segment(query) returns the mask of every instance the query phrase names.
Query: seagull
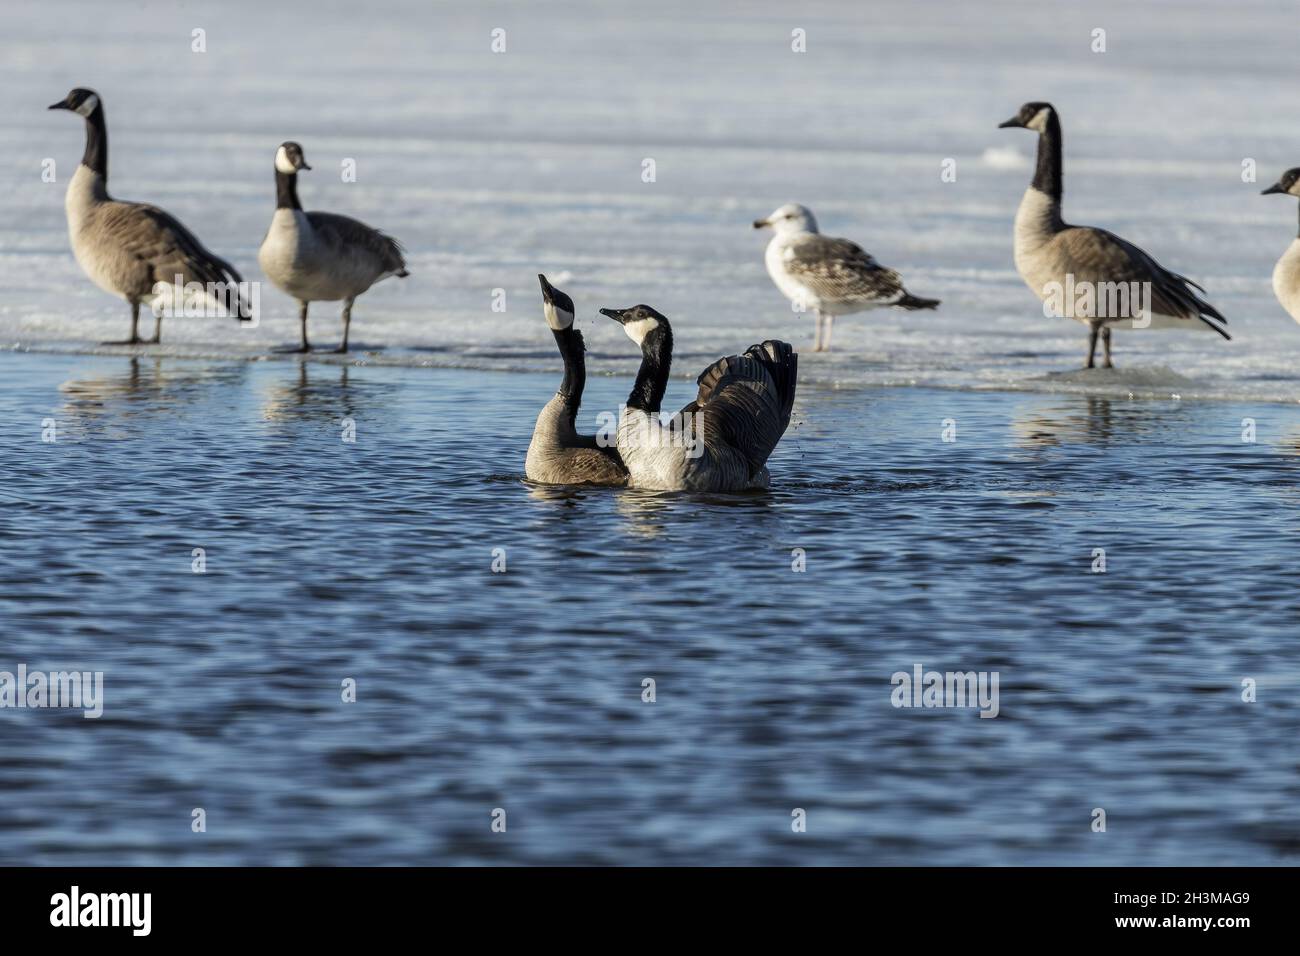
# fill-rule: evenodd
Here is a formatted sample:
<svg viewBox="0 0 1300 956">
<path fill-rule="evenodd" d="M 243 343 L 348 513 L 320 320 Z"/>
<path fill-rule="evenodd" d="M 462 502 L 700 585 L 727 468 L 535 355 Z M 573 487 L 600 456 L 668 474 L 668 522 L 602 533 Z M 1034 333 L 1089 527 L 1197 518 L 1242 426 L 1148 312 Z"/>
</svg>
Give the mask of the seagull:
<svg viewBox="0 0 1300 956">
<path fill-rule="evenodd" d="M 775 232 L 765 251 L 765 263 L 770 276 L 780 291 L 803 311 L 810 308 L 816 312 L 815 351 L 829 351 L 834 317 L 886 306 L 896 306 L 910 310 L 937 308 L 941 300 L 916 297 L 907 292 L 898 273 L 881 265 L 858 245 L 849 240 L 821 235 L 812 212 L 799 204 L 785 204 L 766 217 L 752 223 L 755 230 L 770 226 Z"/>
</svg>

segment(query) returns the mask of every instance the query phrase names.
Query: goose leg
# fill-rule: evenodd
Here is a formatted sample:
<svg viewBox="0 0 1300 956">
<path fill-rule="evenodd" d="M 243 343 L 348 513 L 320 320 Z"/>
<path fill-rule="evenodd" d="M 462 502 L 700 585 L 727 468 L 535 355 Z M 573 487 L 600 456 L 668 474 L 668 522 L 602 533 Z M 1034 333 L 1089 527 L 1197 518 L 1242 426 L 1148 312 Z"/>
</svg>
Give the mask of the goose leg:
<svg viewBox="0 0 1300 956">
<path fill-rule="evenodd" d="M 149 344 L 156 344 L 160 343 L 161 322 L 162 316 L 161 311 L 155 313 L 155 330 L 152 338 L 143 341 Z"/>
<path fill-rule="evenodd" d="M 1095 367 L 1095 354 L 1099 332 L 1098 326 L 1091 325 L 1089 335 L 1089 348 L 1087 361 L 1085 367 L 1091 369 Z"/>
<path fill-rule="evenodd" d="M 342 344 L 333 351 L 341 354 L 348 352 L 348 344 L 350 324 L 350 315 L 354 299 L 349 299 L 345 301 L 342 314 L 343 327 Z"/>
<path fill-rule="evenodd" d="M 143 341 L 138 336 L 139 302 L 131 302 L 132 316 L 131 335 L 129 339 L 123 340 L 101 342 L 100 344 L 107 345 L 139 344 Z"/>
<path fill-rule="evenodd" d="M 1102 330 L 1101 335 L 1104 348 L 1104 367 L 1110 369 L 1114 369 L 1111 353 L 1111 327 L 1105 326 Z"/>
<path fill-rule="evenodd" d="M 834 316 L 832 315 L 825 315 L 825 327 L 822 342 L 822 349 L 825 351 L 830 351 L 831 338 Z"/>
<path fill-rule="evenodd" d="M 822 314 L 820 310 L 815 311 L 815 338 L 813 351 L 817 352 L 822 351 Z"/>
<path fill-rule="evenodd" d="M 299 351 L 305 353 L 310 350 L 307 331 L 308 301 L 301 301 L 299 313 L 301 332 L 301 343 Z"/>
</svg>

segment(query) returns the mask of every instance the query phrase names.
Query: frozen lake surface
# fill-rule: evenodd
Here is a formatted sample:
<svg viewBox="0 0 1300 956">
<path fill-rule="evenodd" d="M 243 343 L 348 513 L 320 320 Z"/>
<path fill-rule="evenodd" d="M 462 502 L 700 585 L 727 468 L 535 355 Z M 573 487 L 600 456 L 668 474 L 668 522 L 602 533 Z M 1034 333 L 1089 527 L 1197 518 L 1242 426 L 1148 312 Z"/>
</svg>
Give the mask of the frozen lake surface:
<svg viewBox="0 0 1300 956">
<path fill-rule="evenodd" d="M 806 347 L 813 319 L 794 314 L 767 277 L 752 220 L 791 200 L 811 206 L 828 234 L 850 237 L 902 273 L 913 292 L 945 300 L 938 313 L 880 312 L 838 320 L 835 354 L 803 358 L 804 381 L 1068 390 L 1111 394 L 1300 401 L 1300 330 L 1272 297 L 1270 270 L 1296 232 L 1296 201 L 1258 193 L 1300 159 L 1300 141 L 1285 121 L 1294 62 L 1290 4 L 1268 2 L 1074 5 L 877 2 L 859 5 L 705 4 L 435 4 L 421 0 L 368 19 L 359 43 L 354 4 L 139 4 L 104 20 L 97 4 L 6 3 L 1 13 L 0 188 L 0 344 L 74 350 L 125 334 L 125 308 L 84 279 L 69 252 L 61 196 L 82 150 L 82 123 L 44 108 L 76 84 L 96 87 L 106 99 L 115 194 L 162 204 L 254 280 L 257 250 L 274 208 L 271 156 L 281 140 L 298 139 L 315 170 L 300 177 L 304 205 L 355 215 L 396 235 L 408 246 L 411 279 L 382 283 L 357 304 L 352 339 L 395 362 L 507 369 L 548 368 L 553 349 L 539 317 L 535 273 L 564 276 L 596 361 L 612 371 L 634 367 L 627 341 L 594 310 L 646 301 L 675 320 L 680 348 L 709 358 L 776 335 Z M 1067 218 L 1112 229 L 1201 284 L 1230 321 L 1231 343 L 1210 333 L 1118 332 L 1118 375 L 1078 379 L 1086 336 L 1075 322 L 1047 317 L 1011 264 L 1011 221 L 1032 172 L 1033 135 L 994 127 L 1029 99 L 1053 100 L 1063 117 Z M 209 356 L 261 351 L 296 339 L 295 305 L 268 285 L 262 328 L 243 331 L 222 320 L 174 319 L 164 333 L 170 348 Z M 325 345 L 338 339 L 338 307 L 316 304 L 313 335 Z M 806 30 L 807 53 L 791 53 L 791 30 Z M 492 29 L 505 29 L 506 53 L 490 52 Z M 192 30 L 205 29 L 206 53 L 190 53 Z M 58 182 L 41 182 L 44 159 L 54 159 Z M 1106 30 L 1106 53 L 1093 53 L 1093 30 Z M 655 182 L 642 182 L 643 160 L 655 160 Z M 357 182 L 342 182 L 346 159 L 355 160 Z M 1256 181 L 1242 182 L 1243 161 L 1256 163 Z M 956 182 L 940 178 L 946 159 L 955 161 Z M 505 290 L 505 313 L 492 311 L 496 289 Z"/>
</svg>

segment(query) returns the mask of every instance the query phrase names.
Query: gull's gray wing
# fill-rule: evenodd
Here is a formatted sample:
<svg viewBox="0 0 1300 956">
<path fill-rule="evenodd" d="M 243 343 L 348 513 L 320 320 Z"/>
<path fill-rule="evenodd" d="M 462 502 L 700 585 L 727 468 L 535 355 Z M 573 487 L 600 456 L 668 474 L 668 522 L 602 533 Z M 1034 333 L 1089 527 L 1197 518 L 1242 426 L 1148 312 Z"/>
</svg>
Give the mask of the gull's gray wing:
<svg viewBox="0 0 1300 956">
<path fill-rule="evenodd" d="M 787 248 L 783 260 L 786 271 L 824 301 L 857 301 L 893 304 L 906 294 L 899 274 L 881 265 L 857 244 L 845 239 L 810 234 L 792 243 Z"/>
</svg>

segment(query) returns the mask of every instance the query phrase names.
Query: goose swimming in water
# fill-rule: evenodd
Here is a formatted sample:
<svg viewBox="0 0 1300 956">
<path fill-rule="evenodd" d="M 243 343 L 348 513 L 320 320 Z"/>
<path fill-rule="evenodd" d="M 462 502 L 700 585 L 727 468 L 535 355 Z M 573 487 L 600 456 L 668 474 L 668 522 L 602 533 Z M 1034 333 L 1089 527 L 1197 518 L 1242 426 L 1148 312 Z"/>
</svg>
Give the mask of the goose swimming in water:
<svg viewBox="0 0 1300 956">
<path fill-rule="evenodd" d="M 1098 336 L 1104 341 L 1105 367 L 1111 368 L 1111 326 L 1117 322 L 1133 320 L 1133 328 L 1211 330 L 1230 340 L 1224 315 L 1197 294 L 1205 290 L 1192 281 L 1159 265 L 1151 256 L 1123 238 L 1100 228 L 1069 225 L 1062 220 L 1062 140 L 1060 122 L 1055 109 L 1047 102 L 1029 102 L 998 128 L 1026 128 L 1039 134 L 1036 171 L 1017 211 L 1014 228 L 1014 261 L 1023 280 L 1041 300 L 1053 299 L 1065 307 L 1061 313 L 1089 326 L 1088 368 L 1094 368 Z M 1078 290 L 1079 296 L 1062 296 L 1062 290 Z"/>
<path fill-rule="evenodd" d="M 771 227 L 775 233 L 765 250 L 765 266 L 778 289 L 793 302 L 815 311 L 816 319 L 814 351 L 829 351 L 834 317 L 894 305 L 907 310 L 936 309 L 941 300 L 916 297 L 907 292 L 898 273 L 881 265 L 858 245 L 848 240 L 821 235 L 811 210 L 796 204 L 785 204 L 766 217 L 753 222 L 754 229 Z"/>
<path fill-rule="evenodd" d="M 169 299 L 179 275 L 183 287 L 196 282 L 205 288 L 204 298 L 229 314 L 251 319 L 247 304 L 240 297 L 241 276 L 229 263 L 209 251 L 180 221 L 154 205 L 113 199 L 107 192 L 108 146 L 103 99 L 91 89 L 73 88 L 64 99 L 47 107 L 51 110 L 70 110 L 85 119 L 86 139 L 84 155 L 69 184 L 65 202 L 70 241 L 77 263 L 99 288 L 124 298 L 131 308 L 131 334 L 127 340 L 105 344 L 159 343 L 162 313 L 156 310 L 154 336 L 146 341 L 138 336 L 140 304 L 156 308 Z"/>
<path fill-rule="evenodd" d="M 298 143 L 285 141 L 277 150 L 274 161 L 277 203 L 269 230 L 259 250 L 258 261 L 264 273 L 283 291 L 298 300 L 302 342 L 295 351 L 308 352 L 307 317 L 310 302 L 343 300 L 341 345 L 334 352 L 347 353 L 352 306 L 356 298 L 386 276 L 407 277 L 402 248 L 396 240 L 367 225 L 346 216 L 318 211 L 304 212 L 297 197 L 297 171 L 310 168 Z"/>
<path fill-rule="evenodd" d="M 1300 235 L 1291 243 L 1276 264 L 1272 276 L 1272 284 L 1276 297 L 1293 319 L 1300 323 Z M 1262 191 L 1262 195 L 1279 194 L 1300 197 L 1300 167 L 1287 170 L 1274 185 Z"/>
<path fill-rule="evenodd" d="M 699 374 L 697 398 L 682 409 L 667 427 L 661 423 L 660 412 L 670 370 L 673 346 L 672 330 L 666 317 L 647 305 L 639 305 L 626 309 L 600 309 L 601 313 L 621 324 L 626 334 L 641 348 L 642 359 L 638 375 L 619 422 L 618 447 L 629 474 L 628 486 L 655 490 L 734 491 L 769 487 L 767 460 L 788 426 L 796 388 L 798 358 L 789 344 L 772 339 L 750 347 L 743 355 L 722 357 Z"/>
<path fill-rule="evenodd" d="M 530 481 L 554 484 L 589 484 L 621 486 L 627 484 L 627 472 L 616 448 L 599 446 L 594 437 L 579 435 L 576 430 L 576 420 L 585 385 L 585 348 L 582 333 L 573 327 L 574 307 L 569 295 L 551 286 L 544 275 L 539 274 L 546 321 L 554 336 L 564 363 L 564 375 L 558 392 L 544 407 L 538 417 L 526 457 L 525 474 Z"/>
</svg>

